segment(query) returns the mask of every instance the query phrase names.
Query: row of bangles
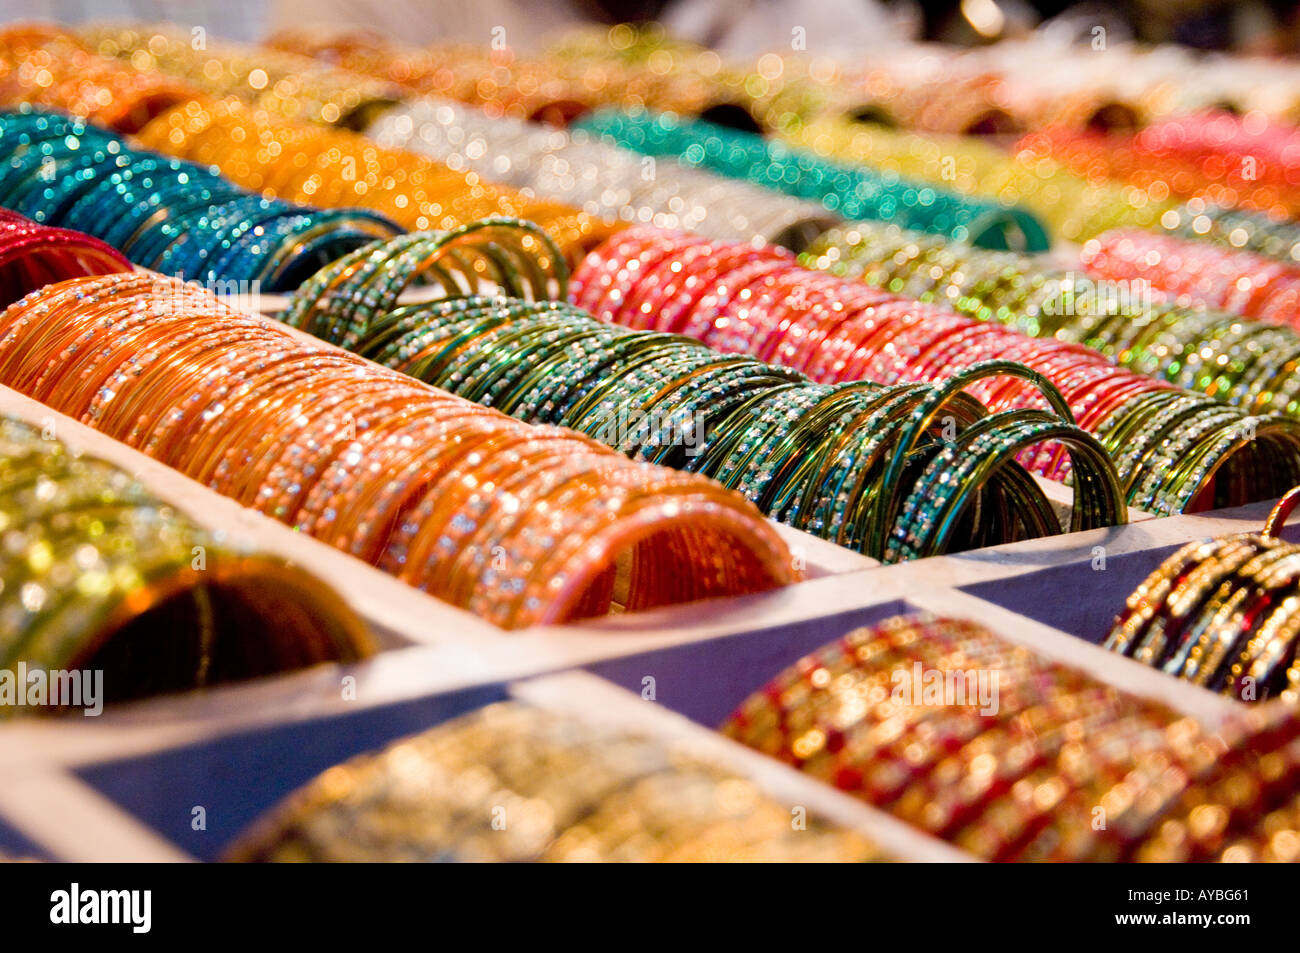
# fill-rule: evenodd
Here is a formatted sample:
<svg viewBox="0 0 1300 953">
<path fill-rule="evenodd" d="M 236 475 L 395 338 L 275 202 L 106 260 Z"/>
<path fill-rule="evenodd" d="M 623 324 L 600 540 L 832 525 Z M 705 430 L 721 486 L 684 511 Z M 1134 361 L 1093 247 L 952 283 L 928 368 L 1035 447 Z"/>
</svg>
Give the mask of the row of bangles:
<svg viewBox="0 0 1300 953">
<path fill-rule="evenodd" d="M 5 313 L 3 381 L 187 471 L 219 490 L 468 606 L 505 625 L 517 624 L 493 587 L 478 588 L 501 572 L 483 573 L 485 554 L 510 536 L 491 519 L 450 562 L 470 573 L 464 583 L 440 579 L 447 569 L 418 537 L 395 542 L 383 529 L 403 520 L 375 519 L 375 505 L 429 515 L 432 530 L 460 520 L 443 494 L 433 507 L 429 484 L 438 435 L 501 428 L 510 418 L 449 398 L 456 413 L 429 421 L 430 458 L 410 438 L 418 414 L 402 413 L 409 425 L 362 417 L 366 439 L 348 446 L 351 452 L 408 446 L 407 481 L 367 490 L 329 460 L 342 449 L 319 440 L 321 459 L 280 458 L 263 452 L 292 440 L 274 415 L 289 405 L 263 399 L 287 372 L 306 385 L 319 378 L 325 391 L 319 428 L 336 429 L 352 410 L 341 384 L 325 388 L 329 370 L 344 372 L 370 415 L 384 407 L 376 396 L 391 388 L 408 410 L 420 378 L 539 424 L 566 424 L 634 457 L 713 477 L 779 519 L 894 560 L 965 544 L 1060 531 L 1059 521 L 1021 467 L 1068 467 L 1076 489 L 1072 528 L 1110 525 L 1122 518 L 1117 472 L 1101 445 L 1070 420 L 1070 406 L 1044 378 L 1009 362 L 985 362 L 936 386 L 857 384 L 829 388 L 776 365 L 724 356 L 693 340 L 619 328 L 537 293 L 564 278 L 561 255 L 530 256 L 519 235 L 546 242 L 541 230 L 512 220 L 491 221 L 446 235 L 416 234 L 361 249 L 326 267 L 296 293 L 282 320 L 411 375 L 357 374 L 368 365 L 344 353 L 300 344 L 266 321 L 241 315 L 199 287 L 126 269 L 126 262 L 99 241 L 7 214 L 4 286 L 18 290 L 64 273 L 91 273 L 34 290 Z M 737 591 L 794 578 L 782 561 L 782 545 L 750 517 L 746 529 L 765 544 L 762 566 L 734 566 L 717 591 Z M 462 296 L 395 308 L 402 289 L 429 271 Z M 990 415 L 964 389 L 995 382 L 992 394 L 1015 405 L 1044 396 L 1057 414 L 1027 408 Z M 599 276 L 602 259 L 594 255 L 577 298 L 593 287 L 608 300 L 614 290 Z M 619 411 L 646 408 L 646 394 L 659 396 L 664 408 L 621 428 Z M 122 361 L 155 339 L 172 347 L 166 358 Z M 522 584 L 516 610 L 558 611 Z M 599 611 L 601 585 L 594 583 L 567 611 Z M 651 572 L 644 606 L 704 593 L 655 590 Z M 932 432 L 944 408 L 962 423 L 953 441 Z M 519 298 L 474 295 L 484 275 Z M 987 521 L 962 523 L 976 495 L 992 515 Z M 230 412 L 223 421 L 198 412 L 219 395 Z M 926 470 L 906 474 L 902 461 L 928 456 Z M 256 407 L 270 427 L 258 428 L 239 410 Z M 522 564 L 534 569 L 543 550 L 520 550 Z M 709 413 L 691 442 L 671 439 L 697 427 L 702 409 Z M 189 396 L 196 386 L 209 389 L 206 404 Z M 1183 461 L 1155 457 L 1163 473 Z M 56 368 L 47 357 L 55 353 L 74 359 Z M 742 500 L 717 488 L 716 500 Z M 516 452 L 510 468 L 527 471 Z M 684 380 L 711 386 L 687 391 Z M 571 380 L 572 396 L 555 385 Z M 599 451 L 612 464 L 624 457 Z"/>
</svg>

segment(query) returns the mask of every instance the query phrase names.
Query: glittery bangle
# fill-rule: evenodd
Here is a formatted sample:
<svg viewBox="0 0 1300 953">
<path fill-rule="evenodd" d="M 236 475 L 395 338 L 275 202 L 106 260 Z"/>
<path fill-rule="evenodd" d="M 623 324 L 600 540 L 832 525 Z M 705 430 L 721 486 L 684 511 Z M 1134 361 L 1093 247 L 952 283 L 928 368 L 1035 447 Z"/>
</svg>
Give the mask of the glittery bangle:
<svg viewBox="0 0 1300 953">
<path fill-rule="evenodd" d="M 453 298 L 379 313 L 396 302 L 391 293 L 419 271 L 418 255 L 402 260 L 394 249 L 371 252 L 367 260 L 392 264 L 367 270 L 361 257 L 340 260 L 298 291 L 286 319 L 319 334 L 327 328 L 302 319 L 340 303 L 367 302 L 366 332 L 347 340 L 359 353 L 532 422 L 568 425 L 631 455 L 704 473 L 737 490 L 778 519 L 883 557 L 893 521 L 924 518 L 892 507 L 871 508 L 857 502 L 881 496 L 901 501 L 908 491 L 896 466 L 867 481 L 873 462 L 887 452 L 915 461 L 938 454 L 945 441 L 931 432 L 941 424 L 904 427 L 906 414 L 924 402 L 928 413 L 953 412 L 966 427 L 984 414 L 963 392 L 965 378 L 932 388 L 820 387 L 760 363 L 723 357 L 683 337 L 615 329 L 557 303 L 486 297 Z M 968 488 L 955 508 L 983 500 L 980 512 L 1007 514 L 979 522 L 972 537 L 1007 542 L 1019 533 L 1059 533 L 1060 527 L 1033 481 L 1006 477 L 985 491 Z M 1003 363 L 995 371 L 1034 381 L 1067 417 L 1060 432 L 1093 448 L 1087 463 L 1107 472 L 1090 477 L 1073 518 L 1077 526 L 1110 525 L 1124 518 L 1117 487 L 1102 450 L 1068 420 L 1069 410 L 1054 389 L 1019 366 Z M 585 283 L 578 294 L 599 290 L 635 318 L 660 290 L 642 291 L 637 278 L 659 274 L 658 264 L 673 261 L 672 252 L 631 231 L 617 246 L 639 264 Z M 826 479 L 852 485 L 848 506 L 828 515 Z M 964 546 L 961 536 L 948 530 L 918 546 L 912 556 Z M 907 394 L 887 423 L 871 415 L 868 408 Z M 998 467 L 1020 448 L 1001 455 L 982 447 L 979 459 Z M 969 465 L 963 451 L 948 462 L 954 473 Z M 848 447 L 872 441 L 872 453 L 856 455 Z M 970 374 L 972 382 L 995 373 L 992 367 Z M 1011 515 L 1029 509 L 1041 518 L 1024 519 Z M 823 300 L 809 302 L 834 314 Z M 823 425 L 839 418 L 840 426 L 827 430 Z"/>
<path fill-rule="evenodd" d="M 727 352 L 772 356 L 826 383 L 866 379 L 887 384 L 918 380 L 938 381 L 986 359 L 1005 357 L 1031 366 L 1057 386 L 1082 426 L 1101 437 L 1117 464 L 1131 504 L 1166 513 L 1276 497 L 1300 478 L 1300 434 L 1290 420 L 1254 416 L 1201 395 L 1186 394 L 1188 414 L 1172 423 L 1159 416 L 1173 390 L 1169 385 L 1128 372 L 1086 348 L 1050 337 L 1032 338 L 955 313 L 940 305 L 910 301 L 891 294 L 865 294 L 848 279 L 798 269 L 790 255 L 772 247 L 742 254 L 736 246 L 663 236 L 670 253 L 655 252 L 652 229 L 631 229 L 592 254 L 574 276 L 572 297 L 604 320 L 683 332 Z M 662 261 L 680 264 L 672 285 L 684 288 L 683 305 L 628 314 L 626 302 L 642 276 L 662 274 Z M 871 228 L 864 223 L 828 237 L 804 259 L 834 265 L 848 276 L 854 272 L 839 249 L 856 247 L 859 234 L 872 251 L 865 261 L 895 261 L 884 252 L 892 243 L 870 244 Z M 972 390 L 994 412 L 1038 402 L 1033 390 L 1013 381 L 989 380 Z M 1155 442 L 1169 437 L 1185 452 L 1178 467 L 1148 455 L 1125 453 L 1130 435 L 1145 428 Z M 1068 460 L 1060 447 L 1033 460 L 1037 473 L 1068 479 Z M 960 292 L 933 296 L 942 302 L 961 300 Z M 1056 330 L 1040 321 L 1044 334 Z"/>
<path fill-rule="evenodd" d="M 753 783 L 671 743 L 600 726 L 514 702 L 494 705 L 334 767 L 285 799 L 243 833 L 225 855 L 234 861 L 386 861 L 444 859 L 468 861 L 870 861 L 888 859 L 867 839 L 812 816 L 805 827 L 791 833 L 790 810 L 761 792 Z M 430 796 L 414 800 L 393 798 L 412 766 L 441 781 Z M 494 831 L 492 817 L 499 803 L 543 806 L 536 818 Z M 491 778 L 487 786 L 468 784 L 470 777 Z M 343 831 L 366 831 L 363 837 L 339 835 Z"/>
<path fill-rule="evenodd" d="M 200 288 L 157 275 L 125 274 L 63 281 L 27 297 L 0 316 L 0 380 L 24 390 L 38 389 L 48 403 L 152 454 L 243 503 L 337 545 L 353 546 L 416 587 L 457 594 L 458 602 L 509 628 L 607 612 L 615 605 L 609 580 L 620 563 L 630 571 L 618 596 L 637 609 L 685 599 L 749 592 L 793 581 L 799 576 L 782 541 L 747 502 L 705 479 L 635 463 L 571 432 L 539 430 L 333 349 L 304 342 L 269 321 L 242 315 Z M 529 489 L 546 477 L 543 457 L 518 456 L 510 447 L 527 442 L 561 461 L 581 447 L 588 463 L 574 474 L 593 488 L 568 515 L 577 536 L 551 548 L 530 545 L 544 533 L 536 513 L 521 521 L 506 520 L 505 500 L 477 480 L 488 467 Z M 480 531 L 487 562 L 449 563 L 441 541 L 468 526 Z M 500 445 L 494 454 L 483 441 L 466 457 L 466 413 L 474 428 Z M 369 505 L 382 491 L 391 523 L 371 525 Z M 659 564 L 667 559 L 699 564 L 699 571 L 667 575 Z M 410 480 L 406 462 L 415 448 L 426 452 L 418 480 Z M 389 464 L 409 480 L 396 494 Z M 48 347 L 64 347 L 53 366 L 44 356 Z M 623 488 L 617 505 L 605 486 Z M 498 550 L 520 556 L 500 564 Z"/>
<path fill-rule="evenodd" d="M 67 117 L 48 113 L 0 113 L 0 143 L 14 143 L 10 169 L 31 170 L 19 180 L 6 178 L 3 201 L 48 223 L 84 229 L 115 243 L 130 260 L 143 266 L 212 283 L 242 282 L 272 291 L 286 290 L 318 262 L 323 247 L 339 255 L 400 231 L 393 222 L 365 210 L 321 211 L 255 196 L 224 182 L 211 170 L 130 148 L 124 140 Z M 73 142 L 95 157 L 91 166 L 74 150 L 62 151 Z"/>
<path fill-rule="evenodd" d="M 118 468 L 88 456 L 73 454 L 23 423 L 0 420 L 0 444 L 6 464 L 0 470 L 0 507 L 13 543 L 0 558 L 6 584 L 0 610 L 6 621 L 4 638 L 0 640 L 0 666 L 11 671 L 19 664 L 52 672 L 97 669 L 103 672 L 102 701 L 119 701 L 163 692 L 187 690 L 328 661 L 355 661 L 374 650 L 367 630 L 340 598 L 312 576 L 264 554 L 234 552 L 145 490 Z M 49 698 L 50 705 L 73 705 L 72 700 Z M 5 705 L 0 716 L 18 713 Z"/>
<path fill-rule="evenodd" d="M 923 617 L 897 618 L 854 632 L 801 660 L 743 703 L 722 728 L 726 734 L 988 860 L 1148 860 L 1168 831 L 1164 821 L 1184 817 L 1192 805 L 1219 802 L 1229 779 L 1264 770 L 1271 790 L 1248 804 L 1238 798 L 1232 832 L 1250 832 L 1270 805 L 1293 795 L 1299 774 L 1270 767 L 1292 742 L 1300 726 L 1288 706 L 1260 706 L 1213 732 L 1157 703 L 1121 693 L 1081 673 L 1049 663 L 969 622 Z M 1093 824 L 1098 805 L 1106 811 L 1106 825 Z"/>
<path fill-rule="evenodd" d="M 689 122 L 668 114 L 604 112 L 583 119 L 578 126 L 617 144 L 650 156 L 669 157 L 804 198 L 819 201 L 833 213 L 849 219 L 861 218 L 893 221 L 907 227 L 991 247 L 1007 247 L 1008 240 L 1033 250 L 1046 248 L 1049 240 L 1043 228 L 1029 212 L 966 200 L 934 188 L 903 181 L 891 181 L 863 169 L 833 165 L 813 155 L 766 142 L 759 136 L 723 128 L 699 121 Z"/>
</svg>

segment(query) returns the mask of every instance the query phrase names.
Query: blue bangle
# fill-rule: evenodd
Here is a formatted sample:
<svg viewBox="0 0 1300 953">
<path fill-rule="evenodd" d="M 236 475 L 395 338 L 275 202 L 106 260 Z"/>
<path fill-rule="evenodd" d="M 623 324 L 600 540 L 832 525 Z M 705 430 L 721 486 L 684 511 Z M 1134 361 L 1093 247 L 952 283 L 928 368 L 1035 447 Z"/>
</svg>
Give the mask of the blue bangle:
<svg viewBox="0 0 1300 953">
<path fill-rule="evenodd" d="M 212 168 L 132 148 L 124 139 L 74 118 L 27 108 L 0 113 L 0 203 L 39 221 L 83 231 L 111 243 L 138 265 L 207 282 L 226 280 L 269 282 L 273 290 L 291 290 L 322 266 L 376 240 L 397 236 L 404 230 L 385 216 L 362 209 L 319 210 L 264 197 L 225 180 Z"/>
<path fill-rule="evenodd" d="M 953 240 L 991 248 L 1019 247 L 1032 251 L 1045 250 L 1051 244 L 1043 223 L 1026 210 L 968 198 L 898 178 L 892 174 L 831 163 L 814 154 L 750 133 L 685 119 L 666 113 L 607 110 L 582 118 L 575 126 L 618 146 L 647 156 L 665 157 L 800 198 L 817 201 L 832 212 L 845 218 L 890 221 L 907 228 L 941 234 Z"/>
</svg>

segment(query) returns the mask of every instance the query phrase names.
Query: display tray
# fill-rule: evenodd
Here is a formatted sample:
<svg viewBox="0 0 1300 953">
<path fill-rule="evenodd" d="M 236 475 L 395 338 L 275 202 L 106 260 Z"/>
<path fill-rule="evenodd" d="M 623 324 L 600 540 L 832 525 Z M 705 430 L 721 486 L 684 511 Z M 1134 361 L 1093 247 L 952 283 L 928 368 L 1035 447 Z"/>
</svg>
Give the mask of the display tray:
<svg viewBox="0 0 1300 953">
<path fill-rule="evenodd" d="M 1188 541 L 1261 527 L 1269 504 L 1142 522 L 889 566 L 875 565 L 818 539 L 807 550 L 820 569 L 806 581 L 774 592 L 601 618 L 578 624 L 505 632 L 419 592 L 337 551 L 241 507 L 128 448 L 11 391 L 0 390 L 0 410 L 34 422 L 55 421 L 60 440 L 123 465 L 154 491 L 229 538 L 276 552 L 312 570 L 336 587 L 376 632 L 384 651 L 355 666 L 326 665 L 288 675 L 116 707 L 97 719 L 75 715 L 20 718 L 0 725 L 0 852 L 64 860 L 212 860 L 251 819 L 324 768 L 508 696 L 701 746 L 778 798 L 862 829 L 904 860 L 971 859 L 836 790 L 725 739 L 713 730 L 744 698 L 801 656 L 859 627 L 914 610 L 968 618 L 1045 656 L 1084 669 L 1120 688 L 1157 699 L 1213 725 L 1240 704 L 1108 652 L 1097 645 L 1133 587 L 1170 552 Z M 194 828 L 194 807 L 204 808 L 205 830 Z M 1284 535 L 1300 537 L 1294 521 Z"/>
</svg>

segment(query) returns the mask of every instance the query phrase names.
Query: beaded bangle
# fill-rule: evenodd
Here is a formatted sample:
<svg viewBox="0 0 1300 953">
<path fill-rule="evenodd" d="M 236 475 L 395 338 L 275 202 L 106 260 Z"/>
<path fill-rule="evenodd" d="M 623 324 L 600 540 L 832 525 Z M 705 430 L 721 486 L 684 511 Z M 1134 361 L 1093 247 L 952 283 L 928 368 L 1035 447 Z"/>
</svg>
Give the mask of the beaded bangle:
<svg viewBox="0 0 1300 953">
<path fill-rule="evenodd" d="M 794 766 L 988 860 L 1152 860 L 1170 835 L 1168 823 L 1198 804 L 1223 804 L 1223 785 L 1263 768 L 1274 785 L 1267 796 L 1235 801 L 1231 833 L 1250 837 L 1271 805 L 1293 797 L 1299 773 L 1274 771 L 1272 759 L 1293 759 L 1292 744 L 1300 725 L 1289 706 L 1260 706 L 1213 733 L 1160 704 L 1121 693 L 1078 672 L 1037 659 L 1025 649 L 1002 642 L 972 623 L 921 616 L 897 618 L 854 632 L 801 660 L 743 703 L 721 729 L 730 737 Z M 1203 859 L 1227 859 L 1214 851 L 1232 841 L 1206 843 Z M 1105 811 L 1106 825 L 1093 824 L 1098 805 Z"/>
</svg>

